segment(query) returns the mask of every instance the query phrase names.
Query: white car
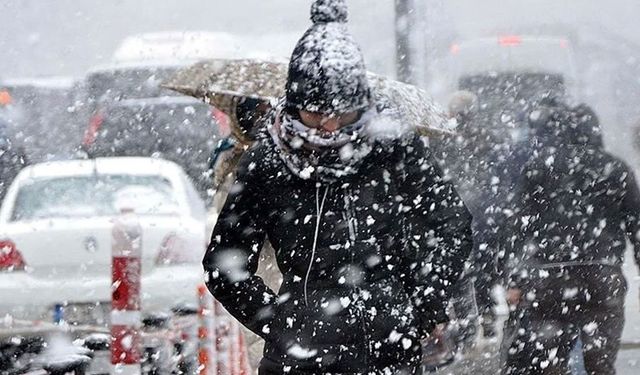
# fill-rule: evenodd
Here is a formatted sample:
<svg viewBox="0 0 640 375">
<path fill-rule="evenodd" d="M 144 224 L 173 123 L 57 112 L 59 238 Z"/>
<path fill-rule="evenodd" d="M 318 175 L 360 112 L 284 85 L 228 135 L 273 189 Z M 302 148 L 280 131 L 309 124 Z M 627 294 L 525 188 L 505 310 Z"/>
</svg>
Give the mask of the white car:
<svg viewBox="0 0 640 375">
<path fill-rule="evenodd" d="M 27 167 L 14 180 L 0 208 L 0 317 L 8 314 L 19 319 L 52 319 L 54 306 L 62 305 L 67 319 L 89 323 L 103 323 L 107 316 L 111 297 L 111 236 L 114 220 L 122 208 L 133 208 L 142 229 L 142 273 L 141 290 L 143 311 L 167 311 L 178 303 L 195 303 L 198 285 L 204 278 L 200 263 L 206 247 L 206 207 L 189 179 L 179 166 L 169 161 L 140 157 L 48 162 Z"/>
</svg>

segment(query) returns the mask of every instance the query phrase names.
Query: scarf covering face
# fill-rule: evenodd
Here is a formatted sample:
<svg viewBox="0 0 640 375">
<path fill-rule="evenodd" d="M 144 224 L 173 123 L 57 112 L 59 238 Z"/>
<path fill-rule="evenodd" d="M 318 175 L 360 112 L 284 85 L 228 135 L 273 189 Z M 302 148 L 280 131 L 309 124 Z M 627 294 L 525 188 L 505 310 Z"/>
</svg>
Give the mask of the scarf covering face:
<svg viewBox="0 0 640 375">
<path fill-rule="evenodd" d="M 330 133 L 324 133 L 306 126 L 299 120 L 293 118 L 283 110 L 282 103 L 275 113 L 275 119 L 268 128 L 269 132 L 277 147 L 280 157 L 291 171 L 297 176 L 305 180 L 334 181 L 342 177 L 356 174 L 365 158 L 372 150 L 369 140 L 365 135 L 368 124 L 375 118 L 376 112 L 375 108 L 371 108 L 364 113 L 357 122 Z"/>
</svg>

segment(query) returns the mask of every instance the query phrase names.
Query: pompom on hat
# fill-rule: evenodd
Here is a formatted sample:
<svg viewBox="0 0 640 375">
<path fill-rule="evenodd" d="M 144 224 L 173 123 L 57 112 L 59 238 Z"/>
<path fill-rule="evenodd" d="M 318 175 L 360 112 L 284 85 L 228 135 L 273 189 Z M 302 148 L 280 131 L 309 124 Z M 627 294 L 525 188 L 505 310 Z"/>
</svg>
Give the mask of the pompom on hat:
<svg viewBox="0 0 640 375">
<path fill-rule="evenodd" d="M 348 20 L 348 8 L 344 0 L 336 1 L 338 0 L 316 0 L 311 7 L 311 19 L 314 24 L 336 22 L 346 23 Z"/>
</svg>

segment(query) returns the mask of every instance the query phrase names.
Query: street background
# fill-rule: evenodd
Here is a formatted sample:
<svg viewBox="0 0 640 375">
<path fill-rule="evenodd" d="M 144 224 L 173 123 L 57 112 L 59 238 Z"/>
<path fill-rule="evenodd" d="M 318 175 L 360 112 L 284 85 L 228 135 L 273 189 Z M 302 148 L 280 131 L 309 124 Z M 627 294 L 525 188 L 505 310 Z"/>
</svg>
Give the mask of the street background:
<svg viewBox="0 0 640 375">
<path fill-rule="evenodd" d="M 92 67 L 107 63 L 118 44 L 128 35 L 167 30 L 222 31 L 250 35 L 273 33 L 301 35 L 309 24 L 308 15 L 309 1 L 291 0 L 208 0 L 109 0 L 0 0 L 0 78 L 35 77 L 48 75 L 79 77 Z M 418 84 L 428 88 L 427 67 L 437 65 L 440 53 L 453 40 L 525 31 L 533 34 L 560 33 L 579 35 L 578 39 L 613 45 L 619 50 L 640 52 L 640 27 L 638 21 L 640 2 L 628 0 L 612 0 L 605 2 L 594 0 L 435 0 L 415 2 L 416 35 L 414 46 Z M 350 0 L 350 27 L 363 49 L 370 71 L 395 76 L 394 4 L 392 0 Z M 611 109 L 610 88 L 594 84 L 587 89 L 597 111 L 602 115 L 606 143 L 611 151 L 625 160 L 637 171 L 640 164 L 640 158 L 634 146 L 634 118 L 625 118 Z M 620 374 L 639 374 L 640 344 L 640 276 L 629 252 L 625 269 L 629 284 L 626 311 L 626 323 L 623 339 L 624 345 L 619 358 Z M 496 360 L 489 342 L 471 359 L 480 373 L 495 373 Z M 614 55 L 612 59 L 627 59 L 631 65 L 639 62 L 640 54 Z M 633 96 L 634 100 L 640 98 L 637 92 L 621 92 L 620 96 Z M 581 62 L 592 63 L 591 70 L 598 71 L 600 62 Z M 442 373 L 458 373 L 452 368 Z"/>
<path fill-rule="evenodd" d="M 95 0 L 2 0 L 0 4 L 0 77 L 29 77 L 47 75 L 80 76 L 93 66 L 108 62 L 115 48 L 126 36 L 139 33 L 172 30 L 194 30 L 221 31 L 249 35 L 268 33 L 302 34 L 309 24 L 309 1 L 291 0 L 247 0 L 225 1 L 186 0 L 178 2 L 169 0 L 113 0 L 108 2 Z M 628 0 L 612 0 L 605 3 L 597 0 L 489 0 L 480 2 L 473 0 L 413 0 L 416 65 L 418 84 L 429 86 L 428 77 L 424 77 L 427 66 L 438 63 L 443 49 L 447 49 L 452 40 L 522 32 L 529 34 L 562 34 L 623 51 L 610 54 L 611 59 L 638 62 L 640 39 L 636 15 L 640 14 L 640 2 Z M 363 50 L 369 69 L 380 74 L 395 75 L 394 0 L 350 0 L 350 28 Z M 588 98 L 603 119 L 606 141 L 612 151 L 637 167 L 640 160 L 633 146 L 633 130 L 611 110 L 612 99 L 608 82 L 593 82 L 585 89 L 591 94 Z M 588 70 L 598 71 L 605 62 L 595 60 Z M 624 92 L 635 97 L 638 93 Z"/>
</svg>

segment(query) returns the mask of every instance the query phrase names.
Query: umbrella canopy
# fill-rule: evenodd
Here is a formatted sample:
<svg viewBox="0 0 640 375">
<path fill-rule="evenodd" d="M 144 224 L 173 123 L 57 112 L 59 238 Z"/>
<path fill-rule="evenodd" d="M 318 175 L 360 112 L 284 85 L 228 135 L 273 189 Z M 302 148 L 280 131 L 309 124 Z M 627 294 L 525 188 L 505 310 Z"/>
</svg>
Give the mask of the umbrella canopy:
<svg viewBox="0 0 640 375">
<path fill-rule="evenodd" d="M 235 110 L 235 99 L 243 97 L 247 97 L 269 101 L 284 95 L 284 84 L 287 74 L 287 65 L 283 62 L 264 61 L 248 59 L 217 59 L 203 61 L 178 71 L 175 75 L 162 84 L 163 87 L 203 100 L 229 115 L 233 114 Z"/>
<path fill-rule="evenodd" d="M 206 101 L 233 118 L 235 114 L 235 106 L 238 98 L 249 97 L 269 101 L 273 101 L 283 97 L 288 67 L 286 62 L 278 62 L 247 59 L 234 60 L 230 59 L 219 59 L 200 62 L 177 72 L 173 77 L 163 83 L 163 87 Z M 412 85 L 405 84 L 370 72 L 368 76 L 375 102 L 382 111 L 412 127 L 422 135 L 431 136 L 445 134 L 451 134 L 453 130 L 443 109 L 432 100 L 426 92 Z"/>
</svg>

